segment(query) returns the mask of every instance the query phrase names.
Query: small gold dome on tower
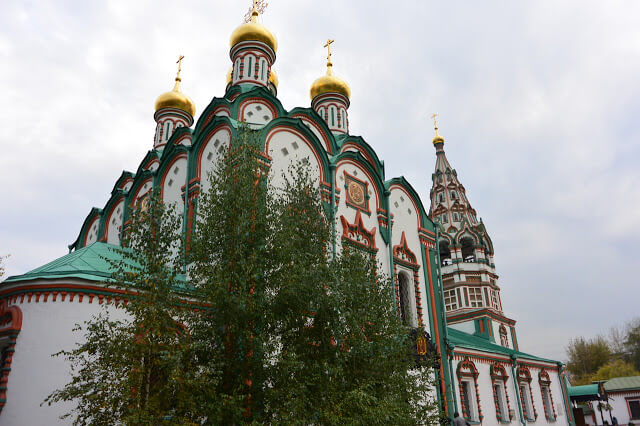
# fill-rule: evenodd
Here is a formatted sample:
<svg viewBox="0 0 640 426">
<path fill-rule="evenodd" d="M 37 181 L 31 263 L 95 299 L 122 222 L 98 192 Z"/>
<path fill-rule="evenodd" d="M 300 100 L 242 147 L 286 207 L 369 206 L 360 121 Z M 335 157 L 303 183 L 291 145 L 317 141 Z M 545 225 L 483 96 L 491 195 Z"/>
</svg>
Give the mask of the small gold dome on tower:
<svg viewBox="0 0 640 426">
<path fill-rule="evenodd" d="M 177 75 L 175 79 L 175 84 L 173 90 L 160 95 L 155 102 L 155 111 L 165 108 L 175 108 L 186 112 L 193 117 L 195 114 L 195 104 L 191 99 L 180 91 L 181 78 L 180 76 L 182 56 L 178 61 L 179 66 Z"/>
<path fill-rule="evenodd" d="M 343 95 L 348 98 L 350 98 L 351 92 L 349 85 L 342 79 L 333 75 L 332 68 L 330 45 L 334 40 L 328 40 L 324 47 L 328 47 L 327 66 L 327 70 L 325 75 L 315 80 L 312 85 L 310 91 L 310 96 L 312 100 L 319 95 L 326 93 L 338 93 Z"/>
<path fill-rule="evenodd" d="M 438 114 L 433 113 L 431 117 L 433 118 L 434 124 L 435 135 L 432 141 L 434 145 L 434 146 L 440 144 L 444 144 L 444 139 L 438 132 L 437 120 L 436 119 L 438 115 Z"/>
<path fill-rule="evenodd" d="M 276 38 L 270 30 L 257 22 L 258 12 L 255 2 L 251 15 L 250 22 L 245 23 L 236 28 L 233 32 L 230 39 L 230 47 L 232 48 L 237 44 L 244 41 L 259 41 L 265 43 L 276 53 L 278 45 Z"/>
<path fill-rule="evenodd" d="M 232 80 L 233 67 L 231 67 L 228 72 L 226 76 L 226 84 L 228 85 Z"/>
</svg>

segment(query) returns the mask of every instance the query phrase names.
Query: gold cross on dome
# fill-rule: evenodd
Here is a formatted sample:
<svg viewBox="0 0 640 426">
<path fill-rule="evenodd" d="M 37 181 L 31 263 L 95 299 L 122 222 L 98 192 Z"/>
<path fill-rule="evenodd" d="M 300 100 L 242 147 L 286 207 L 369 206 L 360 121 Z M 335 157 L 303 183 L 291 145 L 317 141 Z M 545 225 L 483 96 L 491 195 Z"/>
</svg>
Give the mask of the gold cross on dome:
<svg viewBox="0 0 640 426">
<path fill-rule="evenodd" d="M 180 79 L 181 67 L 181 63 L 184 58 L 184 55 L 180 55 L 179 58 L 176 63 L 178 64 L 178 69 L 177 73 L 176 80 L 179 80 Z"/>
<path fill-rule="evenodd" d="M 331 44 L 335 42 L 335 41 L 336 40 L 328 39 L 326 43 L 323 47 L 327 48 L 328 52 L 328 56 L 327 57 L 328 63 L 331 63 Z"/>
<path fill-rule="evenodd" d="M 253 22 L 253 16 L 257 17 L 258 14 L 264 14 L 266 8 L 269 3 L 264 0 L 253 0 L 253 4 L 245 15 L 244 20 L 245 23 Z"/>
<path fill-rule="evenodd" d="M 436 119 L 438 115 L 437 113 L 433 113 L 431 116 L 431 119 L 432 117 L 434 123 L 434 127 L 436 130 L 436 132 L 438 128 L 437 125 L 437 121 Z"/>
</svg>

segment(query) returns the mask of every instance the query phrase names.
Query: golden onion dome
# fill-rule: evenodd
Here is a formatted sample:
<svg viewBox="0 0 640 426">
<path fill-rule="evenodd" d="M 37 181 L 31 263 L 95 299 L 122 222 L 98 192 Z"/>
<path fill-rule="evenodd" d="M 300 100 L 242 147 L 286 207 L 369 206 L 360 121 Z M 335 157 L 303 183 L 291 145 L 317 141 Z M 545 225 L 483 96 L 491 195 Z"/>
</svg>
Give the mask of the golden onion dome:
<svg viewBox="0 0 640 426">
<path fill-rule="evenodd" d="M 231 67 L 228 72 L 226 76 L 226 82 L 227 86 L 232 80 L 232 77 L 233 67 Z"/>
<path fill-rule="evenodd" d="M 343 95 L 348 98 L 350 98 L 351 92 L 349 85 L 342 79 L 333 75 L 332 69 L 333 65 L 331 59 L 331 51 L 330 46 L 335 40 L 328 40 L 325 46 L 328 50 L 326 75 L 319 78 L 314 81 L 310 89 L 310 94 L 311 100 L 320 95 L 326 93 L 338 93 Z"/>
<path fill-rule="evenodd" d="M 189 113 L 192 117 L 195 116 L 195 104 L 191 99 L 180 91 L 180 81 L 177 77 L 176 82 L 173 90 L 160 95 L 155 102 L 155 111 L 165 108 L 176 108 Z"/>
<path fill-rule="evenodd" d="M 439 136 L 438 130 L 437 119 L 436 121 L 437 114 L 433 113 L 435 114 L 432 114 L 432 118 L 434 122 L 434 125 L 435 135 L 432 141 L 434 145 L 440 144 L 444 144 L 444 139 L 440 134 Z"/>
<path fill-rule="evenodd" d="M 276 72 L 274 71 L 276 70 L 271 69 L 270 74 L 269 80 L 277 89 L 279 82 L 279 80 Z"/>
<path fill-rule="evenodd" d="M 245 23 L 236 28 L 233 32 L 230 39 L 230 47 L 232 48 L 239 43 L 245 41 L 259 41 L 267 44 L 276 53 L 278 45 L 276 38 L 270 30 L 257 22 L 258 11 L 254 5 L 250 22 Z"/>
<path fill-rule="evenodd" d="M 436 132 L 436 136 L 433 139 L 433 144 L 435 145 L 440 143 L 444 143 L 444 138 Z"/>
<path fill-rule="evenodd" d="M 178 61 L 179 66 L 173 90 L 160 95 L 155 102 L 155 110 L 156 112 L 164 108 L 176 108 L 189 113 L 192 117 L 195 116 L 195 104 L 191 99 L 180 91 L 181 77 L 180 78 L 181 66 L 181 61 L 183 58 L 182 56 Z"/>
<path fill-rule="evenodd" d="M 331 75 L 325 75 L 315 80 L 311 87 L 310 92 L 310 96 L 312 100 L 316 97 L 322 94 L 327 93 L 338 93 L 350 98 L 351 93 L 349 85 L 342 79 L 338 77 Z"/>
</svg>

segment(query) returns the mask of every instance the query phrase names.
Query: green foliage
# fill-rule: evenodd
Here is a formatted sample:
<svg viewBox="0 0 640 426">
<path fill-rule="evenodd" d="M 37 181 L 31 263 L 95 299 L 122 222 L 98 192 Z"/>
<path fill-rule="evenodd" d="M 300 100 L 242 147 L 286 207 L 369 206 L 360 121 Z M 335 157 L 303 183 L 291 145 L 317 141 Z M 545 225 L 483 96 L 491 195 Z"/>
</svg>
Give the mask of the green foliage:
<svg viewBox="0 0 640 426">
<path fill-rule="evenodd" d="M 123 299 L 106 304 L 102 312 L 76 329 L 84 333 L 85 340 L 71 350 L 62 351 L 55 356 L 65 356 L 72 368 L 72 380 L 63 388 L 52 393 L 44 402 L 50 404 L 63 401 L 74 401 L 77 405 L 62 418 L 74 418 L 74 425 L 156 424 L 166 417 L 171 417 L 165 424 L 191 424 L 191 401 L 181 393 L 182 381 L 189 365 L 182 356 L 189 339 L 180 322 L 184 314 L 184 297 L 174 291 L 185 284 L 179 273 L 182 264 L 181 257 L 180 219 L 171 208 L 167 209 L 154 194 L 144 204 L 146 208 L 133 211 L 130 226 L 124 231 L 123 244 L 126 248 L 116 249 L 122 260 L 112 263 L 113 274 L 106 286 L 128 290 Z"/>
<path fill-rule="evenodd" d="M 389 278 L 380 273 L 370 255 L 351 249 L 331 257 L 332 224 L 327 220 L 318 188 L 302 165 L 291 168 L 278 188 L 268 185 L 266 169 L 259 160 L 260 142 L 252 130 L 241 128 L 232 148 L 221 156 L 209 178 L 210 190 L 199 196 L 197 222 L 189 241 L 187 279 L 181 276 L 183 247 L 175 231 L 181 229 L 179 217 L 153 199 L 149 212 L 135 212 L 125 240 L 129 249 L 119 250 L 124 260 L 113 265 L 116 271 L 109 285 L 134 291 L 127 305 L 118 304 L 115 312 L 107 310 L 81 327 L 87 340 L 72 350 L 61 352 L 74 366 L 72 383 L 48 396 L 46 403 L 76 400 L 79 406 L 68 415 L 78 424 L 353 424 L 436 424 L 437 414 L 431 362 L 417 368 L 410 351 L 409 333 L 398 318 Z"/>
<path fill-rule="evenodd" d="M 590 382 L 597 381 L 603 381 L 618 377 L 622 377 L 635 376 L 640 375 L 639 371 L 635 369 L 633 365 L 620 359 L 611 361 L 604 365 L 599 368 L 595 374 L 590 377 Z"/>
<path fill-rule="evenodd" d="M 591 376 L 595 374 L 601 366 L 605 365 L 609 361 L 611 354 L 609 346 L 605 338 L 600 335 L 588 340 L 582 337 L 571 340 L 567 349 L 568 359 L 567 367 L 571 375 L 573 385 L 586 384 L 590 383 Z"/>
<path fill-rule="evenodd" d="M 624 345 L 626 352 L 626 356 L 629 362 L 634 366 L 636 370 L 640 371 L 640 318 L 637 318 L 628 324 L 626 337 L 624 341 Z"/>
</svg>

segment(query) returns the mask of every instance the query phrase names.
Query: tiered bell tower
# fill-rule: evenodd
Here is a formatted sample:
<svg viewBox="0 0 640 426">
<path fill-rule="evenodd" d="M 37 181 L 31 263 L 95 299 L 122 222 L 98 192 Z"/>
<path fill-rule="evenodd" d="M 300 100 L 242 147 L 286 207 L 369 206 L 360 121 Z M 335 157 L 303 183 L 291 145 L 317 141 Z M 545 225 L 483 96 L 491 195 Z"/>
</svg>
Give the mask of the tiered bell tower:
<svg viewBox="0 0 640 426">
<path fill-rule="evenodd" d="M 433 114 L 435 136 L 432 141 L 436 151 L 436 164 L 432 179 L 430 217 L 439 227 L 439 251 L 443 284 L 444 305 L 449 326 L 487 339 L 503 346 L 517 349 L 517 341 L 514 327 L 516 322 L 504 316 L 497 275 L 495 270 L 493 245 L 484 225 L 468 200 L 465 187 L 461 184 L 456 170 L 451 167 L 444 150 L 444 139 L 438 132 L 436 114 Z"/>
</svg>

